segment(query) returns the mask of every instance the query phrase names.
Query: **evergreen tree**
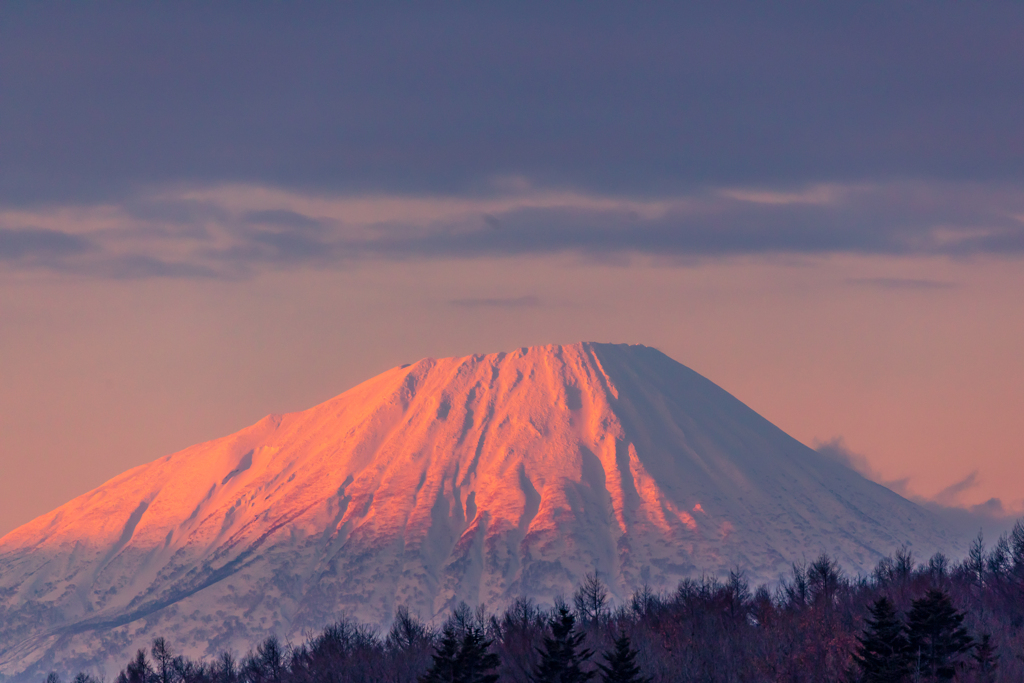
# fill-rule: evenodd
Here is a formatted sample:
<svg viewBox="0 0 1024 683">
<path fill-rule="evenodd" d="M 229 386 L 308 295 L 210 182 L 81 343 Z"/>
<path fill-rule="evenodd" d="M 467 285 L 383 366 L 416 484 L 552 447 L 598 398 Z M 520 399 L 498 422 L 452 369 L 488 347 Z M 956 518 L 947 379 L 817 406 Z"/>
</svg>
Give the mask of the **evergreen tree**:
<svg viewBox="0 0 1024 683">
<path fill-rule="evenodd" d="M 500 664 L 500 658 L 489 650 L 492 641 L 485 639 L 482 631 L 477 627 L 471 627 L 465 632 L 459 654 L 456 660 L 456 683 L 496 683 L 499 675 L 492 673 Z"/>
<path fill-rule="evenodd" d="M 880 597 L 870 609 L 871 618 L 867 619 L 867 629 L 858 639 L 858 644 L 854 658 L 861 671 L 860 680 L 864 683 L 898 683 L 904 680 L 910 672 L 910 646 L 903 624 L 897 615 L 893 604 L 887 597 Z"/>
<path fill-rule="evenodd" d="M 1012 568 L 1019 580 L 1024 581 L 1024 520 L 1018 520 L 1015 524 L 1011 532 L 1009 541 L 1011 548 L 1011 562 Z"/>
<path fill-rule="evenodd" d="M 602 683 L 650 683 L 650 679 L 640 675 L 640 670 L 635 661 L 638 652 L 631 648 L 630 638 L 623 633 L 616 638 L 614 650 L 603 655 L 607 665 L 597 664 L 601 672 Z"/>
<path fill-rule="evenodd" d="M 500 664 L 499 656 L 489 651 L 491 641 L 485 639 L 482 631 L 477 627 L 466 628 L 460 643 L 455 627 L 449 624 L 444 627 L 441 642 L 435 649 L 432 665 L 426 674 L 419 679 L 420 683 L 495 683 L 499 677 L 491 672 Z"/>
<path fill-rule="evenodd" d="M 975 663 L 974 667 L 977 674 L 976 680 L 980 683 L 995 683 L 996 679 L 996 671 L 998 663 L 998 655 L 995 654 L 995 650 L 991 643 L 991 635 L 987 633 L 983 635 L 972 656 Z"/>
<path fill-rule="evenodd" d="M 584 672 L 580 666 L 593 655 L 589 649 L 579 649 L 584 639 L 584 634 L 574 630 L 575 618 L 566 606 L 561 604 L 549 621 L 551 636 L 544 636 L 544 650 L 539 650 L 541 661 L 533 676 L 534 683 L 583 683 L 594 676 L 594 671 Z"/>
<path fill-rule="evenodd" d="M 456 661 L 460 654 L 458 641 L 453 626 L 446 625 L 443 630 L 441 642 L 436 648 L 432 658 L 432 666 L 425 675 L 419 679 L 421 683 L 453 683 L 456 679 Z"/>
<path fill-rule="evenodd" d="M 962 625 L 965 616 L 954 608 L 948 595 L 941 590 L 932 589 L 923 598 L 913 601 L 908 620 L 908 631 L 911 659 L 922 681 L 945 681 L 953 679 L 957 669 L 963 666 L 963 655 L 972 648 L 972 639 Z"/>
</svg>

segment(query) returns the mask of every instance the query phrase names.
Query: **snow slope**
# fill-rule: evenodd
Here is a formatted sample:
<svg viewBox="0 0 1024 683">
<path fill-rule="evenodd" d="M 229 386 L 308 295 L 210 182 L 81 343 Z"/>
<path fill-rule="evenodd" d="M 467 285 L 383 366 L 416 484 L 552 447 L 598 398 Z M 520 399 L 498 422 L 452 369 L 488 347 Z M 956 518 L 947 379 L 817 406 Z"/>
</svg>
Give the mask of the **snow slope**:
<svg viewBox="0 0 1024 683">
<path fill-rule="evenodd" d="M 429 619 L 463 601 L 496 608 L 518 594 L 549 601 L 595 570 L 621 599 L 645 581 L 656 589 L 672 589 L 682 577 L 743 569 L 754 580 L 773 580 L 797 562 L 828 552 L 853 571 L 868 571 L 879 558 L 905 543 L 920 557 L 957 547 L 929 512 L 795 441 L 711 382 L 650 347 L 585 343 L 422 362 L 392 369 L 308 411 L 265 418 L 247 429 L 133 469 L 0 538 L 0 673 L 92 668 L 111 679 L 133 651 L 159 635 L 192 655 L 231 649 L 238 654 L 271 633 L 295 639 L 343 614 L 384 624 L 400 604 Z"/>
</svg>

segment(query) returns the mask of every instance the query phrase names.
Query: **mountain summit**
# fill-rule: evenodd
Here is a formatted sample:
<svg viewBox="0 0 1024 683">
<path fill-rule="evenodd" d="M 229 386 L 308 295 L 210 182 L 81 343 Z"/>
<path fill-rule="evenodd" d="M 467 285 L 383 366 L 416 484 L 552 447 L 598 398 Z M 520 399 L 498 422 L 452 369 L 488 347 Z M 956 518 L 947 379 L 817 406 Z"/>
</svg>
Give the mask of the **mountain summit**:
<svg viewBox="0 0 1024 683">
<path fill-rule="evenodd" d="M 293 639 L 344 614 L 373 623 L 386 623 L 400 604 L 429 620 L 463 601 L 495 608 L 521 594 L 545 602 L 566 593 L 587 573 L 596 572 L 620 600 L 645 583 L 657 590 L 671 589 L 684 577 L 743 569 L 751 580 L 774 580 L 796 563 L 827 552 L 851 570 L 865 571 L 900 545 L 910 545 L 919 557 L 952 545 L 930 513 L 790 438 L 721 388 L 651 347 L 584 343 L 440 360 L 428 359 L 390 370 L 304 413 L 269 416 L 247 429 L 135 468 L 0 538 L 0 670 L 7 674 L 109 664 L 103 674 L 112 677 L 134 649 L 161 635 L 193 655 L 245 648 L 272 633 Z"/>
</svg>

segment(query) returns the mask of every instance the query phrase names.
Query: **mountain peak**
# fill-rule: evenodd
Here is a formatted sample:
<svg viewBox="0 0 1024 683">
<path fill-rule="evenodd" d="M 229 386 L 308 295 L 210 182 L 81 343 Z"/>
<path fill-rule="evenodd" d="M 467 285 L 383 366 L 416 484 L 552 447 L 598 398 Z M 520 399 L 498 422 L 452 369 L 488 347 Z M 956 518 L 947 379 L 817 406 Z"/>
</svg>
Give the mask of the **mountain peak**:
<svg viewBox="0 0 1024 683">
<path fill-rule="evenodd" d="M 373 623 L 386 623 L 400 604 L 427 619 L 442 615 L 462 601 L 496 608 L 521 595 L 547 603 L 593 571 L 619 600 L 642 584 L 669 591 L 686 576 L 722 575 L 740 566 L 752 580 L 774 580 L 797 561 L 827 552 L 850 569 L 864 571 L 901 544 L 925 553 L 950 545 L 930 513 L 798 443 L 710 381 L 650 347 L 583 342 L 456 358 L 428 359 L 389 370 L 307 411 L 269 417 L 231 436 L 197 445 L 129 471 L 0 539 L 0 597 L 6 620 L 0 628 L 0 670 L 10 673 L 72 660 L 76 651 L 119 660 L 145 639 L 171 632 L 196 655 L 234 646 L 240 650 L 271 632 L 288 638 L 346 614 Z"/>
</svg>

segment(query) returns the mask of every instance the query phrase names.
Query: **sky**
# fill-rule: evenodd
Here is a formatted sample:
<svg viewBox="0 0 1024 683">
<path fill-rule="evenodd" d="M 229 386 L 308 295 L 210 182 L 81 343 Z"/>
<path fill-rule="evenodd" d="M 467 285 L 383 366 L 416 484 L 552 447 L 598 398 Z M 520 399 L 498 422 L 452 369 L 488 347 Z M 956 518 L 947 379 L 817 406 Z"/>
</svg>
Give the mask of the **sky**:
<svg viewBox="0 0 1024 683">
<path fill-rule="evenodd" d="M 310 4 L 0 3 L 0 535 L 138 464 L 245 427 L 267 414 L 306 409 L 395 365 L 417 360 L 583 340 L 650 344 L 710 378 L 795 437 L 917 501 L 1006 518 L 1024 510 L 1024 105 L 1024 5 L 1017 3 L 624 3 Z"/>
</svg>

